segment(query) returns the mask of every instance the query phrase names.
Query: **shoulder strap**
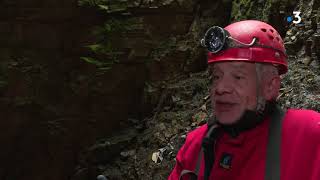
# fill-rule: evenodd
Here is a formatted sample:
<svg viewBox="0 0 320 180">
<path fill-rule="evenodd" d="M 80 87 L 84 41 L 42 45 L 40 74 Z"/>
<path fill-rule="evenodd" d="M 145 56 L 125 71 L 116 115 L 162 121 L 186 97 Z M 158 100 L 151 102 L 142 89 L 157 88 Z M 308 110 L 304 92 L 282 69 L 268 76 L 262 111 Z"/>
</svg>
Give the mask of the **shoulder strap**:
<svg viewBox="0 0 320 180">
<path fill-rule="evenodd" d="M 281 137 L 282 123 L 283 117 L 285 113 L 284 112 L 281 108 L 277 106 L 272 114 L 269 130 L 267 149 L 266 166 L 265 176 L 265 180 L 280 180 L 280 162 L 281 142 Z"/>
<path fill-rule="evenodd" d="M 205 173 L 204 171 L 205 176 L 204 179 L 206 180 L 209 178 L 211 169 L 213 165 L 214 159 L 214 145 L 215 139 L 217 136 L 219 132 L 218 131 L 218 127 L 217 125 L 213 125 L 208 127 L 208 130 L 202 142 L 202 147 L 201 145 L 200 151 L 196 164 L 195 170 L 193 171 L 185 169 L 183 170 L 182 171 L 179 177 L 179 180 L 182 180 L 182 177 L 188 174 L 190 180 L 197 180 L 199 174 L 202 158 L 203 157 L 204 157 L 205 165 Z"/>
<path fill-rule="evenodd" d="M 186 169 L 182 170 L 182 171 L 179 177 L 179 180 L 182 180 L 182 177 L 187 174 L 189 174 L 189 179 L 192 180 L 197 180 L 197 179 L 199 172 L 201 164 L 201 163 L 203 152 L 202 148 L 201 148 L 197 161 L 195 171 L 188 170 Z"/>
<path fill-rule="evenodd" d="M 202 149 L 204 156 L 205 165 L 204 172 L 204 180 L 208 180 L 210 176 L 211 171 L 214 164 L 215 156 L 214 158 L 215 150 L 215 144 L 217 139 L 220 134 L 220 127 L 216 124 L 215 124 L 208 127 L 209 128 L 207 133 L 202 142 Z"/>
<path fill-rule="evenodd" d="M 182 179 L 185 175 L 189 174 L 189 180 L 197 180 L 197 176 L 199 175 L 190 170 L 184 169 L 183 171 L 182 169 L 180 176 L 179 175 L 179 180 L 184 180 Z"/>
</svg>

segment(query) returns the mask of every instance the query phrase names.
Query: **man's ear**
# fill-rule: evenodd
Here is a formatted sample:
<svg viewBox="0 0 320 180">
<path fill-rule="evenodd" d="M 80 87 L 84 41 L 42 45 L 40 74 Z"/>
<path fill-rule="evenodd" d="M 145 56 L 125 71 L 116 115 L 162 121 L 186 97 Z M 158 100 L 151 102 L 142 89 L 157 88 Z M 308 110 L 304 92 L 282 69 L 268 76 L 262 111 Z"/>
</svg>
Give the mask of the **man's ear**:
<svg viewBox="0 0 320 180">
<path fill-rule="evenodd" d="M 276 99 L 278 96 L 281 83 L 281 81 L 280 76 L 273 76 L 272 78 L 268 79 L 265 83 L 264 92 L 263 92 L 266 99 L 267 100 L 269 100 Z"/>
</svg>

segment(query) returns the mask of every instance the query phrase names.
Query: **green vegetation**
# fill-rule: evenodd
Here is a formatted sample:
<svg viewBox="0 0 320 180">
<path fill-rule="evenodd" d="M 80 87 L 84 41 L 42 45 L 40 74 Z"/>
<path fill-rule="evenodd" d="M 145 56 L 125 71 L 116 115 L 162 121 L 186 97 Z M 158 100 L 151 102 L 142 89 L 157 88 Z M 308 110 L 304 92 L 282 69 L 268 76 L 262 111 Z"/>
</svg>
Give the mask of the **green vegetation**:
<svg viewBox="0 0 320 180">
<path fill-rule="evenodd" d="M 107 0 L 78 0 L 78 5 L 81 6 L 90 6 L 94 7 L 102 4 L 105 4 L 109 1 Z"/>
<path fill-rule="evenodd" d="M 255 19 L 264 21 L 268 22 L 270 14 L 272 14 L 271 10 L 272 11 L 279 10 L 280 6 L 281 6 L 282 2 L 278 0 L 257 1 L 245 0 L 235 0 L 237 1 L 233 1 L 233 5 L 231 15 L 233 21 L 243 20 L 248 19 Z"/>
<path fill-rule="evenodd" d="M 110 69 L 112 65 L 119 62 L 119 55 L 123 54 L 121 51 L 119 44 L 119 40 L 122 34 L 132 29 L 131 26 L 132 22 L 126 19 L 122 19 L 110 18 L 101 26 L 93 27 L 92 34 L 96 37 L 97 41 L 92 44 L 85 46 L 89 51 L 90 56 L 79 57 L 86 62 L 92 64 L 94 64 L 102 74 L 106 71 Z M 126 3 L 123 1 L 116 4 L 112 4 L 107 0 L 79 0 L 78 3 L 81 6 L 89 7 L 93 7 L 98 9 L 107 14 L 111 12 L 126 10 Z"/>
<path fill-rule="evenodd" d="M 233 1 L 233 3 L 231 15 L 236 21 L 240 20 L 249 19 L 256 19 L 263 20 L 263 14 L 261 13 L 263 9 L 264 4 L 258 4 L 261 6 L 257 6 L 257 3 L 253 1 L 249 0 L 236 0 L 238 1 Z"/>
<path fill-rule="evenodd" d="M 164 56 L 168 55 L 171 51 L 177 47 L 177 38 L 175 37 L 169 37 L 169 38 L 163 41 L 159 42 L 158 46 L 151 52 L 151 55 L 152 59 L 158 60 L 163 56 Z"/>
</svg>

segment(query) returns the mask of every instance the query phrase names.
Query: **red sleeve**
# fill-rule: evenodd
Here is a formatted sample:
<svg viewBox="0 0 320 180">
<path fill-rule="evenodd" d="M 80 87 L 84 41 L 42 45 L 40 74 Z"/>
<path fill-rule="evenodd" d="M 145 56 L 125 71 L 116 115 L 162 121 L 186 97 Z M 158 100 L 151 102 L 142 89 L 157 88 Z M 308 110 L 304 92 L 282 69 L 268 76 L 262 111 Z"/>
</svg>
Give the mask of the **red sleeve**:
<svg viewBox="0 0 320 180">
<path fill-rule="evenodd" d="M 314 138 L 317 145 L 316 146 L 314 159 L 313 164 L 313 170 L 311 178 L 311 180 L 320 180 L 320 115 L 319 112 L 315 118 L 314 118 L 316 121 L 318 126 L 317 127 L 317 132 Z"/>
<path fill-rule="evenodd" d="M 282 179 L 291 180 L 320 180 L 320 114 L 314 111 L 310 110 L 300 110 L 292 109 L 288 110 L 285 118 L 283 122 L 281 152 L 282 150 L 281 161 L 282 162 L 281 173 Z"/>
<path fill-rule="evenodd" d="M 193 170 L 195 168 L 196 160 L 197 162 L 199 151 L 200 153 L 202 139 L 207 129 L 207 125 L 204 125 L 189 133 L 184 144 L 180 149 L 177 154 L 176 159 L 176 163 L 174 168 L 168 178 L 168 180 L 179 180 L 180 175 L 183 170 L 185 169 L 189 170 Z"/>
<path fill-rule="evenodd" d="M 318 146 L 319 148 L 318 147 L 316 159 L 314 161 L 313 171 L 312 173 L 311 180 L 320 180 L 320 146 L 319 144 Z M 318 137 L 319 138 L 320 140 L 320 137 Z M 318 143 L 320 144 L 320 142 Z"/>
<path fill-rule="evenodd" d="M 179 180 L 179 175 L 180 177 L 181 172 L 184 168 L 181 157 L 183 157 L 184 151 L 185 153 L 185 147 L 187 143 L 187 140 L 186 143 L 182 146 L 178 152 L 176 157 L 175 160 L 176 158 L 176 163 L 174 168 L 168 178 L 168 180 Z"/>
<path fill-rule="evenodd" d="M 168 178 L 168 180 L 179 180 L 179 177 L 183 168 L 182 168 L 181 164 L 177 161 L 175 166 Z"/>
</svg>

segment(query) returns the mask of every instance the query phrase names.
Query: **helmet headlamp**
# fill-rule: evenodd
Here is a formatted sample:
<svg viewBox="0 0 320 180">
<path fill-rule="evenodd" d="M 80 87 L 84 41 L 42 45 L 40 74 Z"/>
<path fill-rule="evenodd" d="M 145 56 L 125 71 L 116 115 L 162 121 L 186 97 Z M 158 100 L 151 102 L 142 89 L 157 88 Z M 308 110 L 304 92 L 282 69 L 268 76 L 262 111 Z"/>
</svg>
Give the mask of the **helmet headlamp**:
<svg viewBox="0 0 320 180">
<path fill-rule="evenodd" d="M 204 38 L 201 41 L 201 45 L 207 48 L 210 52 L 215 53 L 216 53 L 223 49 L 224 46 L 226 41 L 228 32 L 222 28 L 217 26 L 216 26 L 209 28 L 205 34 Z"/>
<path fill-rule="evenodd" d="M 231 37 L 229 32 L 221 27 L 217 26 L 213 26 L 207 30 L 204 36 L 205 37 L 201 39 L 201 44 L 202 46 L 207 48 L 207 50 L 213 53 L 217 53 L 224 49 L 225 49 L 233 47 L 250 47 L 256 44 L 257 44 L 258 39 L 254 37 L 251 43 L 249 44 L 244 43 L 237 40 Z"/>
</svg>

